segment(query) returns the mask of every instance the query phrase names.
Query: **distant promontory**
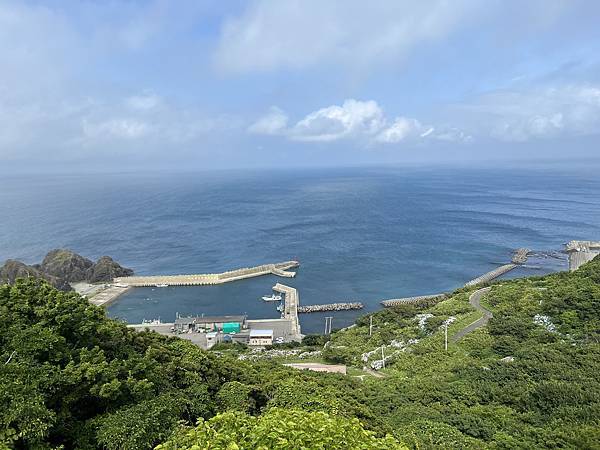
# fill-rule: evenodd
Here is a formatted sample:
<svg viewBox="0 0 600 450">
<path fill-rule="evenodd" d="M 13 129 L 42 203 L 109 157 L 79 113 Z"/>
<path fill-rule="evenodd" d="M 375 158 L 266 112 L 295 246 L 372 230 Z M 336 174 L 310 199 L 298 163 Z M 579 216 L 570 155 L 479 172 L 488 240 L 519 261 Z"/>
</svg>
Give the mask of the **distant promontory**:
<svg viewBox="0 0 600 450">
<path fill-rule="evenodd" d="M 40 264 L 28 265 L 20 261 L 9 259 L 0 268 L 0 283 L 13 284 L 16 279 L 30 277 L 44 279 L 57 288 L 64 291 L 73 290 L 70 283 L 83 282 L 93 283 L 112 282 L 113 278 L 133 275 L 133 270 L 122 266 L 108 256 L 103 256 L 95 262 L 67 249 L 55 249 L 48 253 Z"/>
</svg>

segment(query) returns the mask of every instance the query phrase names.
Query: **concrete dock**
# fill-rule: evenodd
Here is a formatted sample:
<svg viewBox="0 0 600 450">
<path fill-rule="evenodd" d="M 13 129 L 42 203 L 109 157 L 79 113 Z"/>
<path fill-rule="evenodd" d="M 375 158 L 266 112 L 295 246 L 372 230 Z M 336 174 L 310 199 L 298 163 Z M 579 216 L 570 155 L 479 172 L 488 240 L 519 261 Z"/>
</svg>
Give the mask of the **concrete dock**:
<svg viewBox="0 0 600 450">
<path fill-rule="evenodd" d="M 298 292 L 295 288 L 278 283 L 273 287 L 273 291 L 280 293 L 284 295 L 284 306 L 282 314 L 282 318 L 290 321 L 291 325 L 292 333 L 297 340 L 301 339 L 301 333 L 298 315 L 299 297 Z"/>
<path fill-rule="evenodd" d="M 222 273 L 208 274 L 172 275 L 136 276 L 115 278 L 113 283 L 124 285 L 131 287 L 150 287 L 158 285 L 179 286 L 192 286 L 215 285 L 260 276 L 271 274 L 283 277 L 294 277 L 296 273 L 287 271 L 293 268 L 299 267 L 299 262 L 295 261 L 287 261 L 274 264 L 267 264 L 259 266 L 239 269 Z"/>
</svg>

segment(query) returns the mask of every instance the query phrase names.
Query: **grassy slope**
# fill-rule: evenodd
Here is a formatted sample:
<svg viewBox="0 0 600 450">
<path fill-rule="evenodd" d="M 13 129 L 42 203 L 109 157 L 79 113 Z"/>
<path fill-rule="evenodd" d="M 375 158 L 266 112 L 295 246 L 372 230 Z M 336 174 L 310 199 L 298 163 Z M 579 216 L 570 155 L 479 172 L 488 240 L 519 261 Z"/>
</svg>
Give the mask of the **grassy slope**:
<svg viewBox="0 0 600 450">
<path fill-rule="evenodd" d="M 600 257 L 577 272 L 499 282 L 482 301 L 482 305 L 492 310 L 494 315 L 488 326 L 469 334 L 445 351 L 442 322 L 451 316 L 457 318 L 449 327 L 449 337 L 480 317 L 468 303 L 468 297 L 476 288 L 458 290 L 448 299 L 435 305 L 423 306 L 410 305 L 381 311 L 373 315 L 374 333 L 369 337 L 369 317 L 358 319 L 356 327 L 335 333 L 323 353 L 326 360 L 362 368 L 361 354 L 387 344 L 386 355 L 396 350 L 389 342 L 419 340 L 387 363 L 386 377 L 377 379 L 366 377 L 361 385 L 365 396 L 365 404 L 399 439 L 416 447 L 477 448 L 600 448 L 600 384 L 597 379 L 600 367 Z M 536 315 L 548 316 L 556 330 L 550 331 L 533 322 Z M 432 314 L 423 330 L 419 329 L 414 316 L 426 313 Z M 368 362 L 380 358 L 379 351 Z M 511 356 L 512 362 L 502 359 Z M 352 375 L 359 373 L 352 368 Z"/>
</svg>

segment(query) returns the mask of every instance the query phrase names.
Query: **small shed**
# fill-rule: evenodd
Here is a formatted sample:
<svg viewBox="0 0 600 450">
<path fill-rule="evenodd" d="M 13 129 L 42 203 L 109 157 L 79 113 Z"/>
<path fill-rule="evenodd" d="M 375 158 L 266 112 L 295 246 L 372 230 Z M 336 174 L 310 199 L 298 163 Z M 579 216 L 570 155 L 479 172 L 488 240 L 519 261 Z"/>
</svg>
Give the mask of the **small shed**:
<svg viewBox="0 0 600 450">
<path fill-rule="evenodd" d="M 272 345 L 273 341 L 273 330 L 259 329 L 250 330 L 249 345 L 254 346 L 261 346 Z"/>
</svg>

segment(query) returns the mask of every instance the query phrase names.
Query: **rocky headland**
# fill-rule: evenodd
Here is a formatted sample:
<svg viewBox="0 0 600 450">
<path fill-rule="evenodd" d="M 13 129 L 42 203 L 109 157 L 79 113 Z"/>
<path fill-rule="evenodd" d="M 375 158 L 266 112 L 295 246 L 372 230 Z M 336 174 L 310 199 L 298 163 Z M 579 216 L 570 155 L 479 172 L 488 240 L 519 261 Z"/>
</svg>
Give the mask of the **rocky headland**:
<svg viewBox="0 0 600 450">
<path fill-rule="evenodd" d="M 71 283 L 83 282 L 92 283 L 111 282 L 113 278 L 133 275 L 133 270 L 122 266 L 108 256 L 103 256 L 95 262 L 67 249 L 56 249 L 49 252 L 40 264 L 28 265 L 20 261 L 9 259 L 0 268 L 0 283 L 13 284 L 16 279 L 31 277 L 46 280 L 58 289 L 65 291 L 72 290 Z"/>
</svg>

